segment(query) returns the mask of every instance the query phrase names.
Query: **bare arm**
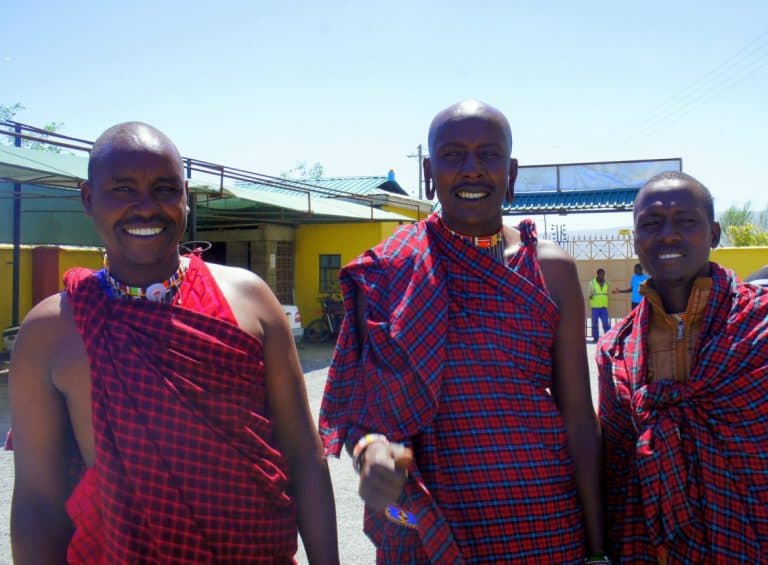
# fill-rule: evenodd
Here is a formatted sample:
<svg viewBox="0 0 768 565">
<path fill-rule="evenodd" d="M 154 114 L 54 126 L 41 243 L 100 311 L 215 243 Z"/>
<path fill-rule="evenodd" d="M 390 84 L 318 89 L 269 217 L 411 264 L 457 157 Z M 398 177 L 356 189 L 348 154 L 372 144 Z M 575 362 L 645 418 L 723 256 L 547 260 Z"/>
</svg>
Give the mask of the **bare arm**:
<svg viewBox="0 0 768 565">
<path fill-rule="evenodd" d="M 268 398 L 273 414 L 278 442 L 288 461 L 292 492 L 297 503 L 298 525 L 310 563 L 331 564 L 338 563 L 338 549 L 335 506 L 330 475 L 318 432 L 313 422 L 302 371 L 293 337 L 281 307 L 272 292 L 262 280 L 256 283 L 255 293 L 258 298 L 264 335 L 264 357 Z"/>
<path fill-rule="evenodd" d="M 11 536 L 14 562 L 18 564 L 42 564 L 65 563 L 66 549 L 72 534 L 72 525 L 65 511 L 65 502 L 69 495 L 68 468 L 68 448 L 71 436 L 65 401 L 51 381 L 51 369 L 62 325 L 60 318 L 60 296 L 54 296 L 42 302 L 30 312 L 22 325 L 14 348 L 9 377 L 9 390 L 14 452 L 15 478 L 11 509 Z"/>
<path fill-rule="evenodd" d="M 584 331 L 585 309 L 575 266 L 573 259 L 562 250 L 550 242 L 542 241 L 539 245 L 539 259 L 547 287 L 560 309 L 560 321 L 556 334 L 553 349 L 553 396 L 562 415 L 567 433 L 569 452 L 574 462 L 576 486 L 583 509 L 588 555 L 603 554 L 603 524 L 601 490 L 601 441 L 599 424 L 594 411 L 591 397 Z"/>
</svg>

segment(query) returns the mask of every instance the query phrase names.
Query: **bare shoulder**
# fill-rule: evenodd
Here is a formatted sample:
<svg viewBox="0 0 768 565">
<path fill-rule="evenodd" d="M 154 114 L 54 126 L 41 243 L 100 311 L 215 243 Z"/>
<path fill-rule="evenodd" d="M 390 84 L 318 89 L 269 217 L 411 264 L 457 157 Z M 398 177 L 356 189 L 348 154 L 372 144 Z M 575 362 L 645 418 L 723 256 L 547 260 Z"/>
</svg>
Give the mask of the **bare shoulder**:
<svg viewBox="0 0 768 565">
<path fill-rule="evenodd" d="M 224 292 L 224 289 L 249 292 L 256 292 L 263 286 L 267 286 L 261 277 L 251 271 L 240 267 L 236 267 L 206 262 L 207 266 L 217 283 Z"/>
<path fill-rule="evenodd" d="M 574 292 L 580 292 L 575 259 L 553 241 L 545 239 L 539 239 L 537 245 L 537 257 L 547 288 L 555 301 L 561 307 L 572 299 Z"/>
<path fill-rule="evenodd" d="M 69 297 L 64 291 L 46 298 L 32 308 L 22 322 L 15 345 L 11 361 L 12 376 L 16 381 L 41 378 L 50 379 L 56 373 L 55 368 L 65 363 L 67 359 L 83 351 L 82 339 L 76 327 Z"/>
<path fill-rule="evenodd" d="M 73 331 L 77 332 L 69 298 L 65 292 L 60 292 L 46 298 L 33 307 L 25 317 L 20 327 L 18 340 L 34 339 L 40 341 L 40 345 L 51 342 L 69 335 Z"/>
<path fill-rule="evenodd" d="M 260 337 L 264 326 L 283 316 L 279 303 L 268 284 L 258 275 L 244 268 L 228 266 L 212 263 L 206 263 L 217 284 L 228 302 L 237 320 L 242 328 Z"/>
</svg>

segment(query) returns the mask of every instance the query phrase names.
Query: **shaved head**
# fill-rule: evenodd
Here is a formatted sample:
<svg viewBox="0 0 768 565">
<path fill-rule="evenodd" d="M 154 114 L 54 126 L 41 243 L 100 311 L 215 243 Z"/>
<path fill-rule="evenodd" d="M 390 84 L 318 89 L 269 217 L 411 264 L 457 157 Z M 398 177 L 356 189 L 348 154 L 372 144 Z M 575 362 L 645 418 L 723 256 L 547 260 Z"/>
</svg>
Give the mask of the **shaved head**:
<svg viewBox="0 0 768 565">
<path fill-rule="evenodd" d="M 433 119 L 429 128 L 428 141 L 430 154 L 434 152 L 434 141 L 436 134 L 440 127 L 449 122 L 475 117 L 490 120 L 499 124 L 504 132 L 507 142 L 508 154 L 511 154 L 512 142 L 512 137 L 510 125 L 506 117 L 496 108 L 478 100 L 471 99 L 462 101 L 452 105 L 438 113 Z"/>
<path fill-rule="evenodd" d="M 93 182 L 94 172 L 97 167 L 101 166 L 113 150 L 137 150 L 170 151 L 178 160 L 180 169 L 182 166 L 182 161 L 179 151 L 169 137 L 153 126 L 142 122 L 125 122 L 111 127 L 102 133 L 94 143 L 91 149 L 88 166 L 88 174 L 89 182 Z"/>
<path fill-rule="evenodd" d="M 639 202 L 644 193 L 651 188 L 660 185 L 671 185 L 686 186 L 697 192 L 711 222 L 715 222 L 714 205 L 713 198 L 708 188 L 695 178 L 685 173 L 677 171 L 665 171 L 654 176 L 645 183 L 637 194 L 635 201 Z"/>
</svg>

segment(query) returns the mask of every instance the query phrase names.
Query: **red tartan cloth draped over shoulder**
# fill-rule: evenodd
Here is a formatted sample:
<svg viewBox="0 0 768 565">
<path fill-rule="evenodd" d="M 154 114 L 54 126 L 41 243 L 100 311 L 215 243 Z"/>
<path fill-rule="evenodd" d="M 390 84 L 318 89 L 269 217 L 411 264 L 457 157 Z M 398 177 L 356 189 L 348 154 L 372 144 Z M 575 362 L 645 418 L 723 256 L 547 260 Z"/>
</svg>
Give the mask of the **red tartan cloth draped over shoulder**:
<svg viewBox="0 0 768 565">
<path fill-rule="evenodd" d="M 609 539 L 615 559 L 621 563 L 656 563 L 660 556 L 671 564 L 696 563 L 768 563 L 768 332 L 768 293 L 756 286 L 739 284 L 732 272 L 712 263 L 713 287 L 700 335 L 694 349 L 690 378 L 686 383 L 657 379 L 647 384 L 645 361 L 650 305 L 646 300 L 602 341 L 597 357 L 600 374 L 600 417 L 605 445 Z"/>
<path fill-rule="evenodd" d="M 266 413 L 262 343 L 237 327 L 228 305 L 203 261 L 192 256 L 186 280 L 181 288 L 181 307 L 109 297 L 98 275 L 90 275 L 80 270 L 67 274 L 66 285 L 72 302 L 76 323 L 85 343 L 91 368 L 96 460 L 67 503 L 76 528 L 68 558 L 74 563 L 292 563 L 298 542 L 293 501 L 287 494 L 286 461 L 272 444 L 272 424 Z"/>
<path fill-rule="evenodd" d="M 366 531 L 376 545 L 379 563 L 484 563 L 532 560 L 551 563 L 579 563 L 584 557 L 580 514 L 562 419 L 547 389 L 551 384 L 551 349 L 560 315 L 546 290 L 536 259 L 536 234 L 531 222 L 520 224 L 523 245 L 506 266 L 450 233 L 436 214 L 426 220 L 398 230 L 391 238 L 360 257 L 342 270 L 346 315 L 330 372 L 320 415 L 320 429 L 328 453 L 337 454 L 367 432 L 378 432 L 413 446 L 416 457 L 401 505 L 417 516 L 417 529 L 406 528 L 367 511 Z M 368 339 L 359 348 L 354 303 L 357 291 L 366 294 Z"/>
</svg>

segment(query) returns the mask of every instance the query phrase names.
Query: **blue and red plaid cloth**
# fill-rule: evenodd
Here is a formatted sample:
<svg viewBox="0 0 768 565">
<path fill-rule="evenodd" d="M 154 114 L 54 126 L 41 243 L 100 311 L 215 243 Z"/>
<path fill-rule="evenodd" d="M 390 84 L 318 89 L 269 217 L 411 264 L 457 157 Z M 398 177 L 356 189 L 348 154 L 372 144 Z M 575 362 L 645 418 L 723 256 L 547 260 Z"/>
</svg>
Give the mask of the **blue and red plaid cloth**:
<svg viewBox="0 0 768 565">
<path fill-rule="evenodd" d="M 763 563 L 768 561 L 768 294 L 761 288 L 739 283 L 732 272 L 711 263 L 713 286 L 699 337 L 694 349 L 690 378 L 684 383 L 661 379 L 660 375 L 648 384 L 645 361 L 650 305 L 647 299 L 604 338 L 597 355 L 600 378 L 600 417 L 605 447 L 608 533 L 614 563 Z"/>
<path fill-rule="evenodd" d="M 67 503 L 76 527 L 69 551 L 69 563 L 291 563 L 298 544 L 294 502 L 287 493 L 286 460 L 272 444 L 273 426 L 267 415 L 262 342 L 237 327 L 234 316 L 205 264 L 193 255 L 181 293 L 181 307 L 130 299 L 109 299 L 102 277 L 81 269 L 69 272 L 66 282 L 76 321 L 90 359 L 96 460 Z"/>
<path fill-rule="evenodd" d="M 552 382 L 551 349 L 560 315 L 546 292 L 536 258 L 536 236 L 533 224 L 525 221 L 520 227 L 524 244 L 506 266 L 450 233 L 436 214 L 424 221 L 399 229 L 393 236 L 343 269 L 341 279 L 347 311 L 330 372 L 320 413 L 321 434 L 328 453 L 338 455 L 345 443 L 349 449 L 364 433 L 377 432 L 413 446 L 416 459 L 400 505 L 417 516 L 417 530 L 401 526 L 367 510 L 365 529 L 376 545 L 379 563 L 476 563 L 513 562 L 580 563 L 584 557 L 582 523 L 564 425 L 548 389 Z M 366 294 L 368 339 L 359 347 L 354 298 L 358 291 Z"/>
</svg>

